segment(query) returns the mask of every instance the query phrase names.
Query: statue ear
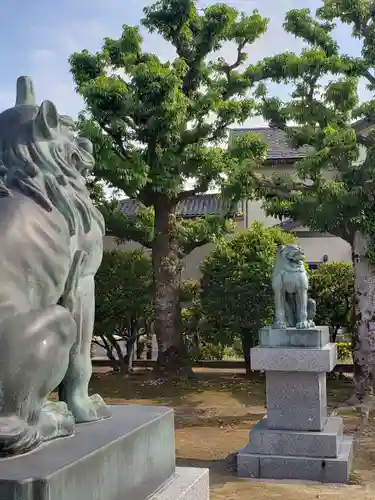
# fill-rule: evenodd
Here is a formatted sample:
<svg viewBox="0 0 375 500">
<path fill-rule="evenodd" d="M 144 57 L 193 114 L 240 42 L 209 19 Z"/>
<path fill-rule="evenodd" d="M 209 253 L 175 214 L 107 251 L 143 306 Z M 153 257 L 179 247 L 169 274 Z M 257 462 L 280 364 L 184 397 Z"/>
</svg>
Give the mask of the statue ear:
<svg viewBox="0 0 375 500">
<path fill-rule="evenodd" d="M 41 103 L 37 116 L 35 118 L 35 125 L 38 132 L 41 136 L 47 139 L 52 139 L 57 133 L 59 129 L 60 122 L 59 115 L 55 106 L 51 101 L 46 100 Z"/>
</svg>

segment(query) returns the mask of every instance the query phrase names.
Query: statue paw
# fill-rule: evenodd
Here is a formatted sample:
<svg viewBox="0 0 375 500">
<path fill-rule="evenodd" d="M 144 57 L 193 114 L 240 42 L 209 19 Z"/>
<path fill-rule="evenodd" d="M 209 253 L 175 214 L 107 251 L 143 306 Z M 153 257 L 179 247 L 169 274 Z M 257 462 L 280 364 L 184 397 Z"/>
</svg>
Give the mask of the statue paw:
<svg viewBox="0 0 375 500">
<path fill-rule="evenodd" d="M 286 329 L 287 327 L 287 326 L 286 322 L 282 321 L 277 321 L 273 324 L 272 328 L 275 329 Z"/>
<path fill-rule="evenodd" d="M 97 416 L 98 419 L 109 418 L 112 414 L 109 407 L 108 406 L 103 399 L 99 394 L 95 394 L 90 397 L 90 399 L 92 404 L 94 405 Z"/>
<path fill-rule="evenodd" d="M 304 321 L 299 322 L 296 324 L 296 328 L 299 329 L 303 329 L 310 328 L 311 324 L 310 326 L 310 321 L 306 320 Z"/>
<path fill-rule="evenodd" d="M 107 418 L 111 416 L 111 411 L 105 403 L 103 399 L 97 394 L 93 395 L 93 396 L 85 398 L 80 397 L 76 397 L 69 402 L 69 409 L 73 414 L 77 423 L 91 422 Z"/>
<path fill-rule="evenodd" d="M 69 410 L 67 406 L 64 402 L 54 402 L 46 400 L 43 406 L 38 424 L 39 432 L 40 437 L 44 440 L 49 440 L 58 437 L 68 436 L 74 433 L 75 425 L 75 420 L 73 415 Z"/>
</svg>

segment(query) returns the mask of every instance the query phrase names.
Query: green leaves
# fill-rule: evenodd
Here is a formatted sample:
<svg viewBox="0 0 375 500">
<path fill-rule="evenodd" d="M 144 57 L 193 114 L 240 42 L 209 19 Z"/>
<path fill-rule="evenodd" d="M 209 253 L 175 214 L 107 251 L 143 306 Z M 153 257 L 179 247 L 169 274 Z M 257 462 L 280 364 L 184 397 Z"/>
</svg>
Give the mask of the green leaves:
<svg viewBox="0 0 375 500">
<path fill-rule="evenodd" d="M 310 9 L 294 9 L 287 13 L 284 27 L 286 31 L 300 38 L 314 46 L 321 48 L 329 56 L 338 55 L 338 43 L 332 39 L 331 33 L 335 26 L 333 23 L 321 23 L 316 20 L 311 15 Z"/>
<path fill-rule="evenodd" d="M 255 102 L 248 94 L 254 81 L 245 71 L 237 71 L 246 59 L 246 45 L 255 41 L 267 28 L 268 20 L 255 11 L 250 16 L 240 13 L 235 9 L 224 4 L 211 5 L 201 11 L 194 0 L 161 0 L 144 9 L 142 25 L 151 32 L 157 32 L 176 47 L 177 56 L 174 61 L 162 63 L 156 55 L 142 52 L 142 39 L 139 28 L 124 25 L 119 40 L 106 38 L 101 53 L 91 54 L 85 50 L 70 57 L 71 70 L 79 93 L 84 98 L 87 108 L 81 124 L 93 142 L 98 166 L 94 174 L 132 197 L 136 196 L 144 203 L 144 192 L 147 184 L 147 204 L 153 204 L 156 198 L 162 195 L 168 200 L 179 199 L 187 179 L 197 178 L 197 193 L 218 181 L 220 167 L 225 170 L 228 160 L 216 145 L 226 137 L 228 126 L 234 122 L 242 123 L 256 112 Z M 239 48 L 236 62 L 221 61 L 211 65 L 209 58 L 226 41 L 233 41 Z M 234 168 L 235 162 L 231 162 L 230 171 Z"/>
<path fill-rule="evenodd" d="M 95 335 L 124 335 L 124 330 L 130 327 L 131 322 L 149 319 L 152 315 L 152 268 L 150 260 L 140 251 L 124 252 L 114 250 L 104 252 L 102 263 L 95 278 L 96 287 Z"/>
<path fill-rule="evenodd" d="M 84 98 L 86 109 L 80 118 L 79 129 L 93 142 L 96 161 L 94 175 L 112 187 L 139 201 L 142 207 L 132 219 L 121 213 L 117 203 L 101 203 L 109 233 L 122 239 L 132 239 L 151 248 L 154 238 L 154 212 L 161 209 L 173 211 L 179 202 L 192 195 L 203 193 L 214 187 L 221 188 L 224 196 L 233 204 L 249 192 L 249 172 L 258 167 L 265 155 L 265 146 L 255 135 L 244 138 L 229 152 L 222 148 L 222 141 L 227 138 L 227 128 L 233 123 L 243 123 L 257 112 L 257 95 L 252 96 L 251 92 L 257 80 L 243 65 L 247 58 L 247 48 L 267 30 L 268 20 L 255 11 L 248 16 L 225 4 L 216 4 L 200 9 L 195 0 L 160 0 L 145 8 L 141 25 L 149 31 L 157 33 L 172 44 L 176 51 L 176 59 L 163 63 L 156 54 L 143 53 L 140 27 L 124 25 L 119 39 L 106 38 L 101 52 L 91 54 L 85 50 L 70 57 L 71 71 L 79 94 Z M 196 221 L 177 221 L 176 231 L 181 256 L 231 230 L 231 224 L 222 217 L 210 216 Z M 216 52 L 225 42 L 233 42 L 237 48 L 235 61 L 215 60 Z M 195 187 L 185 193 L 187 180 Z"/>
<path fill-rule="evenodd" d="M 87 50 L 83 49 L 81 53 L 75 53 L 70 56 L 69 61 L 74 80 L 77 85 L 77 89 L 80 89 L 86 82 L 94 80 L 102 75 L 104 71 L 105 65 L 105 59 L 102 53 L 90 54 Z"/>
<path fill-rule="evenodd" d="M 367 127 L 371 126 L 375 117 L 373 100 L 359 105 L 359 79 L 364 78 L 369 82 L 369 89 L 375 89 L 375 78 L 371 71 L 374 66 L 375 34 L 369 2 L 360 0 L 325 0 L 315 16 L 307 9 L 293 10 L 287 13 L 284 28 L 304 42 L 304 47 L 299 54 L 286 53 L 266 58 L 251 69 L 253 74 L 264 79 L 258 94 L 263 102 L 259 109 L 270 125 L 284 130 L 294 148 L 304 148 L 306 156 L 295 164 L 295 173 L 288 179 L 265 178 L 259 175 L 254 183 L 258 197 L 268 195 L 265 206 L 269 214 L 292 217 L 314 230 L 330 232 L 352 243 L 355 230 L 367 230 L 364 214 L 374 213 L 374 199 L 370 192 L 375 172 L 372 166 L 375 136 L 352 123 L 354 119 L 363 117 L 369 120 Z M 337 44 L 332 35 L 335 20 L 352 25 L 353 34 L 362 40 L 362 59 L 341 55 Z M 292 87 L 291 99 L 284 101 L 267 94 L 266 85 L 267 81 L 290 83 Z M 358 162 L 360 152 L 367 158 L 362 163 Z"/>
<path fill-rule="evenodd" d="M 213 251 L 202 264 L 201 295 L 201 311 L 204 318 L 204 327 L 211 339 L 213 337 L 224 345 L 232 344 L 234 337 L 245 335 L 255 339 L 259 328 L 268 322 L 272 321 L 273 303 L 273 297 L 271 283 L 271 277 L 277 246 L 282 243 L 293 242 L 295 237 L 277 228 L 267 229 L 259 223 L 253 223 L 250 229 L 235 234 L 232 238 L 219 240 Z"/>
<path fill-rule="evenodd" d="M 351 264 L 336 262 L 319 265 L 318 268 L 309 272 L 309 282 L 311 290 L 311 296 L 316 300 L 317 308 L 316 324 L 321 325 L 329 325 L 333 331 L 342 326 L 351 330 L 351 315 L 352 303 L 354 295 L 354 272 Z"/>
</svg>

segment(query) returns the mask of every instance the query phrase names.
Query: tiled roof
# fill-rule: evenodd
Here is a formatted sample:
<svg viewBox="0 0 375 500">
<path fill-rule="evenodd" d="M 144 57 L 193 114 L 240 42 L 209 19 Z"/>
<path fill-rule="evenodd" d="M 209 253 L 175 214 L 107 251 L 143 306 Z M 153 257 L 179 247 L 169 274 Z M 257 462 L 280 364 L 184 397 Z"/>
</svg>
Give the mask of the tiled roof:
<svg viewBox="0 0 375 500">
<path fill-rule="evenodd" d="M 288 142 L 285 132 L 279 129 L 266 127 L 260 128 L 252 128 L 230 129 L 229 136 L 229 144 L 230 146 L 234 138 L 245 133 L 254 133 L 261 136 L 268 146 L 268 154 L 267 161 L 288 160 L 297 160 L 306 156 L 308 152 L 309 147 L 304 147 L 297 149 L 293 149 Z"/>
<path fill-rule="evenodd" d="M 186 218 L 193 218 L 213 214 L 227 214 L 228 202 L 222 199 L 219 194 L 203 194 L 201 195 L 197 195 L 186 199 L 177 206 L 177 211 L 180 216 Z M 141 204 L 137 200 L 131 199 L 127 199 L 123 201 L 121 209 L 126 215 L 134 215 Z M 240 211 L 235 211 L 235 213 L 229 213 L 228 216 L 238 216 Z"/>
</svg>

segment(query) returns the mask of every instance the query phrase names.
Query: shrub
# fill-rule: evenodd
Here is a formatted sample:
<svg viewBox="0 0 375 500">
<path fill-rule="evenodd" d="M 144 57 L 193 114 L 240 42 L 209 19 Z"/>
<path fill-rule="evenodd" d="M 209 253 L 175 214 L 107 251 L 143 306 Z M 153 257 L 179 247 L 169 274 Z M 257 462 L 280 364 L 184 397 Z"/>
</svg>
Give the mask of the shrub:
<svg viewBox="0 0 375 500">
<path fill-rule="evenodd" d="M 95 278 L 96 284 L 96 298 L 95 335 L 100 338 L 99 344 L 105 348 L 109 357 L 117 362 L 119 367 L 125 371 L 129 371 L 134 344 L 139 336 L 145 333 L 149 330 L 150 321 L 152 317 L 152 283 L 153 277 L 150 259 L 139 250 L 125 252 L 117 250 L 104 251 L 102 263 Z M 120 341 L 126 342 L 126 355 L 121 351 Z"/>
<path fill-rule="evenodd" d="M 336 343 L 337 349 L 337 354 L 338 358 L 340 361 L 347 360 L 350 358 L 352 353 L 351 348 L 351 343 L 349 342 L 338 342 Z"/>
<path fill-rule="evenodd" d="M 332 336 L 332 341 L 335 341 L 338 330 L 341 327 L 351 330 L 351 318 L 352 304 L 354 293 L 354 272 L 351 264 L 339 262 L 333 262 L 319 265 L 317 269 L 311 270 L 309 274 L 310 292 L 311 296 L 316 300 L 317 306 L 316 324 L 325 325 L 329 325 Z"/>
<path fill-rule="evenodd" d="M 219 344 L 223 346 L 232 346 L 237 339 L 241 339 L 247 370 L 250 369 L 249 349 L 255 342 L 259 329 L 266 324 L 272 322 L 273 308 L 273 296 L 271 282 L 272 269 L 278 245 L 295 241 L 294 236 L 278 228 L 267 228 L 255 221 L 250 228 L 236 234 L 231 238 L 218 241 L 213 251 L 202 264 L 201 295 L 201 313 L 203 318 L 202 325 L 204 340 L 208 343 Z"/>
<path fill-rule="evenodd" d="M 181 303 L 190 303 L 197 299 L 199 297 L 200 289 L 200 281 L 198 280 L 185 280 L 181 282 L 180 289 L 180 299 Z"/>
</svg>

